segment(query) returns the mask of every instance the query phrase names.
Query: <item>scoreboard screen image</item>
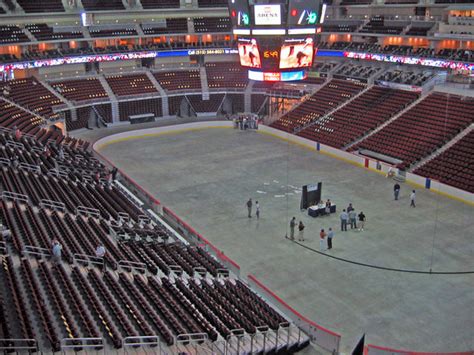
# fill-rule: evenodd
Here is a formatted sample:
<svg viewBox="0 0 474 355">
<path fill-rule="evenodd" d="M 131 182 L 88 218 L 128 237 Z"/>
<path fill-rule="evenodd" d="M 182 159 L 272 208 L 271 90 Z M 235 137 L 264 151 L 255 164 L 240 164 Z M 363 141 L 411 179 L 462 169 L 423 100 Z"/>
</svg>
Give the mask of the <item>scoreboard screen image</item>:
<svg viewBox="0 0 474 355">
<path fill-rule="evenodd" d="M 305 39 L 287 39 L 281 47 L 280 56 L 280 60 L 279 69 L 284 69 L 309 67 L 313 64 L 314 50 L 314 44 L 313 39 L 309 37 Z"/>
<path fill-rule="evenodd" d="M 260 54 L 256 39 L 240 39 L 238 45 L 239 56 L 241 65 L 245 67 L 257 68 L 261 68 L 262 66 Z"/>
<path fill-rule="evenodd" d="M 322 8 L 320 0 L 289 0 L 289 7 L 287 24 L 291 27 L 306 26 L 313 26 L 319 23 L 321 16 L 321 8 Z"/>
<path fill-rule="evenodd" d="M 229 8 L 229 12 L 232 24 L 236 28 L 249 27 L 251 24 L 250 14 L 250 10 L 248 0 L 229 0 L 228 2 Z"/>
</svg>

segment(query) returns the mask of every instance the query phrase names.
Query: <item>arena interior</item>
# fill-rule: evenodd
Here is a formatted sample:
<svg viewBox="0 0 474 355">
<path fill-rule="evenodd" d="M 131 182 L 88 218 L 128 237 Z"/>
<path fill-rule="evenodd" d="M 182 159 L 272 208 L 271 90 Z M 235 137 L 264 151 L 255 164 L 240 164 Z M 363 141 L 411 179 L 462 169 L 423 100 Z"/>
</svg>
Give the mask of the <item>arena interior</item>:
<svg viewBox="0 0 474 355">
<path fill-rule="evenodd" d="M 0 1 L 0 162 L 1 166 L 0 303 L 0 353 L 164 354 L 427 354 L 474 355 L 474 1 L 468 0 L 5 0 Z M 341 216 L 352 203 L 357 226 L 341 231 Z M 332 249 L 328 249 L 326 231 L 333 228 Z"/>
</svg>

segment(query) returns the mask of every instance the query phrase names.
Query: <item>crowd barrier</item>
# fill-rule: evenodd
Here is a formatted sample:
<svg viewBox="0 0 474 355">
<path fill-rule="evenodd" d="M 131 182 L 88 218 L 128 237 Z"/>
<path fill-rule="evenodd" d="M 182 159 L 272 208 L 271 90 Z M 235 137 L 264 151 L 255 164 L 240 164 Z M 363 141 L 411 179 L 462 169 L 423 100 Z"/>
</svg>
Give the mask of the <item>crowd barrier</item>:
<svg viewBox="0 0 474 355">
<path fill-rule="evenodd" d="M 405 350 L 400 350 L 370 344 L 366 346 L 365 350 L 366 355 L 474 355 L 474 351 L 462 352 L 416 352 Z"/>
<path fill-rule="evenodd" d="M 333 354 L 338 354 L 340 345 L 341 335 L 325 328 L 312 321 L 305 317 L 295 310 L 255 277 L 255 276 L 251 274 L 247 276 L 248 282 L 252 289 L 256 290 L 273 304 L 278 306 L 279 309 L 310 337 L 312 342 L 324 349 L 331 352 Z"/>
</svg>

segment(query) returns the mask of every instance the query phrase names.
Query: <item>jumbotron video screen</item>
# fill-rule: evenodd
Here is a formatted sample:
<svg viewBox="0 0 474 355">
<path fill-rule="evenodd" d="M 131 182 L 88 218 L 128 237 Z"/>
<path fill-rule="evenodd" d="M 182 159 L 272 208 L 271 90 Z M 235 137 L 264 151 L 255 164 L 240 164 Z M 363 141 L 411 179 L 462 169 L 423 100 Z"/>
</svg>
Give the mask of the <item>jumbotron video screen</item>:
<svg viewBox="0 0 474 355">
<path fill-rule="evenodd" d="M 233 32 L 237 37 L 240 62 L 243 67 L 249 68 L 249 78 L 254 80 L 277 81 L 303 80 L 307 75 L 307 68 L 312 67 L 316 49 L 317 35 L 320 31 L 320 25 L 324 19 L 326 5 L 320 0 L 229 0 L 229 12 L 233 28 Z"/>
</svg>

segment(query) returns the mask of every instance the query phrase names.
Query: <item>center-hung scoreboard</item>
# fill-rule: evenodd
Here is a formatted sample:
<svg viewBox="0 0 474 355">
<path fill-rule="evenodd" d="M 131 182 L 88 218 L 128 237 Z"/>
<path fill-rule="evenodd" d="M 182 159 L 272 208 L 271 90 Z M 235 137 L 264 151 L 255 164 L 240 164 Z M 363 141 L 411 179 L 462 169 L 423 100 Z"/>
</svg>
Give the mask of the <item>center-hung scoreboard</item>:
<svg viewBox="0 0 474 355">
<path fill-rule="evenodd" d="M 326 6 L 321 0 L 228 0 L 229 12 L 233 28 L 233 33 L 237 38 L 240 62 L 243 67 L 249 68 L 248 73 L 249 79 L 261 81 L 292 81 L 306 79 L 308 68 L 312 66 L 316 49 L 315 43 L 321 30 L 320 25 L 324 21 Z"/>
</svg>

